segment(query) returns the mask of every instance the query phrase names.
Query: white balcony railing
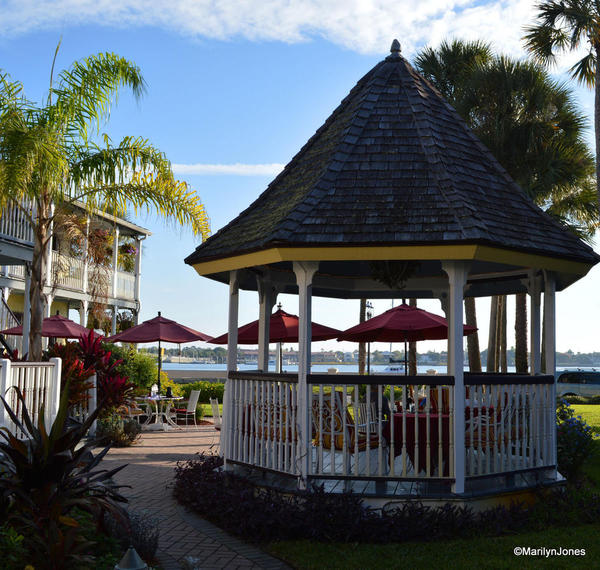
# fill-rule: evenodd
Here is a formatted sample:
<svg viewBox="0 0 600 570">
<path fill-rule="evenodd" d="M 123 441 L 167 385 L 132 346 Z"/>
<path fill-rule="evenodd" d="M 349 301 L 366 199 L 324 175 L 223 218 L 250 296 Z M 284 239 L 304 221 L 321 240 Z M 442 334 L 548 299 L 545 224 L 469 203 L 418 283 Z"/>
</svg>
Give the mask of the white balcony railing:
<svg viewBox="0 0 600 570">
<path fill-rule="evenodd" d="M 117 298 L 125 299 L 130 300 L 135 300 L 135 275 L 126 272 L 118 271 L 117 274 L 117 281 L 116 294 Z"/>
<path fill-rule="evenodd" d="M 52 272 L 56 285 L 68 289 L 78 291 L 82 291 L 84 287 L 84 263 L 82 259 L 68 256 L 53 250 L 52 255 Z"/>
<path fill-rule="evenodd" d="M 20 242 L 29 245 L 33 244 L 33 231 L 31 225 L 26 218 L 21 209 L 14 206 L 9 206 L 5 208 L 0 216 L 0 237 Z M 32 209 L 31 203 L 25 203 L 25 208 L 31 211 Z"/>
<path fill-rule="evenodd" d="M 309 375 L 310 434 L 305 448 L 309 450 L 308 477 L 315 479 L 368 479 L 406 481 L 439 480 L 449 485 L 455 478 L 455 461 L 464 453 L 465 477 L 469 478 L 554 467 L 556 463 L 555 445 L 553 380 L 552 376 L 476 375 L 466 374 L 465 433 L 461 441 L 455 441 L 454 380 L 452 376 L 369 377 L 318 375 Z M 295 374 L 229 373 L 226 399 L 224 445 L 226 459 L 232 462 L 292 475 L 301 475 L 302 454 L 298 384 Z"/>
</svg>

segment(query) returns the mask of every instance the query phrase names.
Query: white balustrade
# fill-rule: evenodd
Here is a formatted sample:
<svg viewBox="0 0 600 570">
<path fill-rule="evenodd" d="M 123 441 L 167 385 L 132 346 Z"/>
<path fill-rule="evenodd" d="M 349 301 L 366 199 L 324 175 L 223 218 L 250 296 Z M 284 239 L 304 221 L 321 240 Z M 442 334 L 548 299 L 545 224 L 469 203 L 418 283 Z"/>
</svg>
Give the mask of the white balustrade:
<svg viewBox="0 0 600 570">
<path fill-rule="evenodd" d="M 56 285 L 60 287 L 77 291 L 82 291 L 84 282 L 84 263 L 82 259 L 62 254 L 56 251 L 52 251 L 52 276 Z"/>
<path fill-rule="evenodd" d="M 29 245 L 33 244 L 33 231 L 31 225 L 21 210 L 14 206 L 7 206 L 0 216 L 0 237 L 20 242 Z M 31 203 L 25 202 L 25 207 L 31 212 Z"/>
<path fill-rule="evenodd" d="M 117 283 L 116 292 L 117 298 L 131 300 L 135 300 L 135 294 L 136 290 L 135 281 L 135 275 L 126 272 L 118 271 L 117 274 Z"/>
<path fill-rule="evenodd" d="M 250 376 L 240 379 L 230 377 L 227 388 L 232 390 L 229 401 L 233 403 L 228 426 L 228 461 L 253 465 L 262 468 L 290 474 L 298 474 L 298 462 L 297 397 L 297 377 L 280 375 L 272 380 L 261 374 L 254 377 Z"/>
<path fill-rule="evenodd" d="M 454 441 L 454 389 L 452 376 L 397 377 L 392 384 L 388 375 L 380 380 L 375 376 L 361 378 L 363 384 L 357 384 L 358 376 L 309 375 L 311 394 L 310 477 L 317 479 L 369 479 L 407 481 L 441 480 L 451 482 L 455 476 L 454 456 L 457 444 L 465 450 L 466 479 L 553 467 L 555 406 L 553 397 L 551 376 L 523 377 L 498 376 L 484 384 L 485 375 L 473 376 L 466 374 L 465 437 L 461 442 Z M 227 436 L 230 446 L 226 460 L 273 471 L 298 475 L 301 461 L 297 422 L 298 400 L 296 375 L 231 372 L 228 383 L 232 405 Z"/>
<path fill-rule="evenodd" d="M 12 362 L 6 359 L 0 360 L 0 393 L 5 399 L 11 409 L 21 421 L 23 417 L 22 405 L 17 396 L 17 388 L 23 395 L 26 407 L 33 424 L 37 425 L 42 407 L 44 411 L 45 425 L 48 431 L 57 416 L 60 398 L 61 358 L 52 358 L 50 362 L 38 363 Z M 11 433 L 21 438 L 26 438 L 29 434 L 20 430 L 2 405 L 0 409 L 0 426 L 6 427 Z"/>
<path fill-rule="evenodd" d="M 555 404 L 553 393 L 553 384 L 551 376 L 530 377 L 529 384 L 526 377 L 509 384 L 494 383 L 469 385 L 468 375 L 464 380 L 468 388 L 465 410 L 466 426 L 465 431 L 466 476 L 471 477 L 535 469 L 554 465 L 554 444 Z"/>
</svg>

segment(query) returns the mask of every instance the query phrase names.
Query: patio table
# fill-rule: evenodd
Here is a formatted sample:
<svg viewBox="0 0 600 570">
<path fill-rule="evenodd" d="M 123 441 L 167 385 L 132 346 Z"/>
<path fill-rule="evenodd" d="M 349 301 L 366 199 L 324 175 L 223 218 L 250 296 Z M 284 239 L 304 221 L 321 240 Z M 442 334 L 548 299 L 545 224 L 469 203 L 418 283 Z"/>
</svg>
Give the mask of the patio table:
<svg viewBox="0 0 600 570">
<path fill-rule="evenodd" d="M 393 422 L 394 448 L 394 457 L 401 455 L 403 450 L 403 439 L 407 454 L 417 473 L 427 469 L 428 446 L 427 441 L 427 429 L 429 424 L 429 456 L 430 468 L 432 473 L 437 469 L 439 462 L 440 440 L 444 467 L 442 476 L 449 476 L 449 458 L 450 418 L 449 414 L 430 413 L 429 416 L 425 413 L 393 413 L 393 421 L 386 423 L 383 430 L 383 435 L 391 447 L 391 431 Z M 406 433 L 404 433 L 404 424 L 403 417 L 406 417 Z M 418 450 L 418 458 L 415 456 Z"/>
<path fill-rule="evenodd" d="M 152 396 L 147 396 L 142 398 L 136 398 L 145 402 L 149 405 L 151 411 L 143 425 L 144 428 L 149 429 L 162 429 L 166 431 L 172 427 L 179 429 L 179 426 L 173 421 L 169 412 L 172 406 L 173 402 L 184 399 L 182 397 Z"/>
</svg>

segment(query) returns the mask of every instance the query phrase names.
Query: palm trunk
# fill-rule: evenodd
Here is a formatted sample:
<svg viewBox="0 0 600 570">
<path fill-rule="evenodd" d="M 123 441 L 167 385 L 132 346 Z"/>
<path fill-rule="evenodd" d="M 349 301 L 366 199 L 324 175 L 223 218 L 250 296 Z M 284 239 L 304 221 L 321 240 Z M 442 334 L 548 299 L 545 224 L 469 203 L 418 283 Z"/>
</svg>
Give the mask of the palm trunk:
<svg viewBox="0 0 600 570">
<path fill-rule="evenodd" d="M 516 295 L 515 330 L 515 365 L 517 373 L 526 374 L 528 370 L 527 345 L 528 345 L 527 328 L 527 293 L 521 293 Z"/>
<path fill-rule="evenodd" d="M 498 297 L 492 295 L 490 307 L 490 315 L 487 358 L 486 369 L 487 372 L 498 372 L 498 367 L 497 369 L 498 362 L 496 358 L 497 334 L 498 306 Z"/>
<path fill-rule="evenodd" d="M 366 370 L 366 343 L 360 342 L 358 348 L 358 371 L 359 375 L 364 375 Z M 366 321 L 366 299 L 360 299 L 359 320 L 360 324 Z"/>
<path fill-rule="evenodd" d="M 477 331 L 467 336 L 467 344 L 469 364 L 469 370 L 472 372 L 482 372 L 480 348 L 479 345 L 478 333 Z M 466 324 L 477 328 L 475 297 L 466 297 L 464 301 L 465 307 Z"/>
<path fill-rule="evenodd" d="M 417 342 L 409 342 L 408 347 L 408 355 L 409 375 L 417 375 Z M 409 306 L 417 308 L 417 299 L 410 298 L 409 301 Z"/>
<path fill-rule="evenodd" d="M 46 284 L 46 264 L 47 260 L 46 249 L 48 245 L 49 221 L 49 207 L 42 197 L 37 203 L 37 223 L 34 229 L 34 243 L 31 270 L 30 295 L 30 309 L 31 313 L 29 339 L 29 361 L 38 362 L 42 360 L 42 326 L 45 301 L 44 289 Z"/>
</svg>

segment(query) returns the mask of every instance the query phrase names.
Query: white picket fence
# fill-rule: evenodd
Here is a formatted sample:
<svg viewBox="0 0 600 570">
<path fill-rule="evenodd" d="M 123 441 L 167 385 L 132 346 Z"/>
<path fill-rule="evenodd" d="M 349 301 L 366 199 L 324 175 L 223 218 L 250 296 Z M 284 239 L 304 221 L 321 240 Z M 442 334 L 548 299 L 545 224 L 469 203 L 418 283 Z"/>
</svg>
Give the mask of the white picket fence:
<svg viewBox="0 0 600 570">
<path fill-rule="evenodd" d="M 22 408 L 14 387 L 19 389 L 24 397 L 27 409 L 34 423 L 38 421 L 40 411 L 44 406 L 45 427 L 49 430 L 57 415 L 60 401 L 60 386 L 62 362 L 60 358 L 54 358 L 47 362 L 38 363 L 22 362 L 12 362 L 6 359 L 0 359 L 0 392 L 18 418 L 22 418 Z M 11 419 L 3 404 L 0 408 L 0 427 L 5 427 L 12 433 L 20 437 L 27 437 L 27 434 L 22 433 Z"/>
</svg>

